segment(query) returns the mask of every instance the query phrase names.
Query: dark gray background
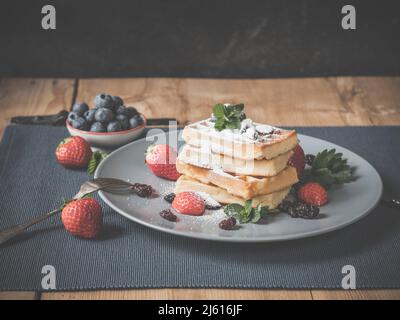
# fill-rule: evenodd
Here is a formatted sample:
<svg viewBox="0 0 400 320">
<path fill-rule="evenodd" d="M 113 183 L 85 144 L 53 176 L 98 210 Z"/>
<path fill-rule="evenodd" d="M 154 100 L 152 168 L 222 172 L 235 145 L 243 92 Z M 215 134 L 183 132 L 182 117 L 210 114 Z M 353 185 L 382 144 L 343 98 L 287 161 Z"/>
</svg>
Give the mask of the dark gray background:
<svg viewBox="0 0 400 320">
<path fill-rule="evenodd" d="M 88 0 L 84 1 L 58 0 L 3 0 L 0 5 L 0 76 L 50 76 L 55 77 L 146 76 L 242 77 L 271 77 L 349 75 L 400 75 L 400 1 L 391 1 L 287 0 L 242 1 L 204 0 L 191 1 L 157 0 L 138 1 L 132 0 Z M 46 4 L 54 4 L 57 11 L 57 28 L 54 32 L 41 30 L 41 7 Z M 357 10 L 357 31 L 346 31 L 341 28 L 341 7 L 346 4 L 353 4 Z"/>
</svg>

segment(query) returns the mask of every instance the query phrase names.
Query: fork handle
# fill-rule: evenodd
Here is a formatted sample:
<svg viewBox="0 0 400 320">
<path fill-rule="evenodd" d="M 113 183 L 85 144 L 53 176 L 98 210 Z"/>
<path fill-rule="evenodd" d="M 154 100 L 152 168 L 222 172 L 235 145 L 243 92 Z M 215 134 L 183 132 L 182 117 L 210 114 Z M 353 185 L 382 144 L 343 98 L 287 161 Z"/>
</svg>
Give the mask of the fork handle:
<svg viewBox="0 0 400 320">
<path fill-rule="evenodd" d="M 56 214 L 62 210 L 59 208 L 44 214 L 38 216 L 25 223 L 20 224 L 1 230 L 0 231 L 0 245 L 13 238 L 21 234 L 27 229 L 32 226 Z"/>
</svg>

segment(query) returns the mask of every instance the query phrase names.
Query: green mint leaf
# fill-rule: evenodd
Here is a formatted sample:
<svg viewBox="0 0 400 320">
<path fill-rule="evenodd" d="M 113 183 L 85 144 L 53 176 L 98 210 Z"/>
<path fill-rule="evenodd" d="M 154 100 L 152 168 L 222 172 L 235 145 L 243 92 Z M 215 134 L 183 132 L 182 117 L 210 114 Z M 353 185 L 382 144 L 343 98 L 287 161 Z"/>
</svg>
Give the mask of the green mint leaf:
<svg viewBox="0 0 400 320">
<path fill-rule="evenodd" d="M 93 153 L 91 158 L 89 161 L 87 171 L 90 175 L 93 175 L 95 173 L 96 169 L 102 160 L 106 158 L 108 154 L 105 152 L 101 151 L 97 151 Z"/>
<path fill-rule="evenodd" d="M 235 203 L 227 205 L 224 208 L 224 213 L 228 216 L 230 216 L 237 217 L 241 212 L 244 208 L 242 205 Z"/>
<path fill-rule="evenodd" d="M 241 217 L 240 222 L 242 223 L 246 223 L 250 221 L 252 217 L 253 213 L 252 202 L 252 200 L 246 200 L 245 203 L 243 211 L 241 213 Z"/>
<path fill-rule="evenodd" d="M 251 223 L 256 223 L 261 219 L 262 215 L 261 216 L 262 211 L 262 207 L 261 204 L 259 204 L 256 206 L 257 207 L 252 209 L 252 216 L 250 220 Z"/>
<path fill-rule="evenodd" d="M 254 208 L 252 206 L 252 200 L 247 200 L 243 206 L 237 203 L 231 204 L 224 207 L 224 213 L 228 216 L 235 217 L 238 221 L 238 222 L 242 224 L 247 223 L 257 223 L 261 219 L 265 217 L 270 214 L 274 214 L 280 211 L 277 209 L 270 209 L 266 206 L 259 204 Z"/>
<path fill-rule="evenodd" d="M 269 209 L 269 207 L 267 206 L 263 206 L 261 210 L 261 217 L 264 218 L 269 215 L 271 214 L 275 214 L 280 212 L 277 208 L 273 209 Z"/>
<path fill-rule="evenodd" d="M 237 219 L 239 223 L 245 223 L 249 220 L 248 219 L 247 213 L 245 209 L 242 205 L 235 203 L 234 204 L 230 204 L 224 207 L 224 213 L 228 216 L 233 217 Z"/>
<path fill-rule="evenodd" d="M 269 209 L 269 207 L 267 206 L 263 206 L 260 204 L 258 204 L 256 208 L 253 209 L 254 211 L 251 221 L 253 223 L 257 223 L 260 219 L 265 218 L 269 215 L 278 213 L 280 211 L 277 209 Z"/>
<path fill-rule="evenodd" d="M 214 128 L 218 131 L 223 131 L 221 130 L 225 129 L 225 122 L 224 118 L 218 118 L 214 126 Z"/>
<path fill-rule="evenodd" d="M 240 128 L 240 120 L 235 118 L 235 119 L 228 121 L 230 122 L 225 122 L 225 127 L 228 129 L 236 129 Z"/>
<path fill-rule="evenodd" d="M 244 208 L 246 212 L 250 213 L 250 212 L 252 208 L 252 200 L 246 200 L 245 203 Z"/>
<path fill-rule="evenodd" d="M 243 209 L 236 218 L 238 219 L 239 223 L 244 224 L 248 222 L 249 221 L 249 217 L 247 211 Z"/>
<path fill-rule="evenodd" d="M 237 117 L 241 117 L 240 116 L 242 113 L 244 109 L 244 104 L 240 103 L 242 104 L 231 105 L 231 109 L 233 114 Z"/>
<path fill-rule="evenodd" d="M 216 122 L 214 126 L 217 131 L 221 131 L 224 129 L 239 129 L 241 124 L 240 118 L 243 112 L 244 104 L 230 105 L 216 104 L 213 108 L 213 113 L 216 119 Z"/>
<path fill-rule="evenodd" d="M 219 118 L 223 118 L 225 115 L 225 106 L 222 104 L 216 104 L 213 108 L 213 112 L 214 116 L 218 119 Z"/>
</svg>

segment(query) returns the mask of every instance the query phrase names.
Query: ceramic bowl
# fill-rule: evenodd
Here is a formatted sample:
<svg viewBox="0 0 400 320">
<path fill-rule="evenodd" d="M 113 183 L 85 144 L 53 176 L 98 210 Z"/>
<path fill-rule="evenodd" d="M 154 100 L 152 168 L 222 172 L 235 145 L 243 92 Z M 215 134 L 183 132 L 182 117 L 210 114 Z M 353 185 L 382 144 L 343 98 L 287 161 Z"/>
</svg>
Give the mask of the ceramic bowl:
<svg viewBox="0 0 400 320">
<path fill-rule="evenodd" d="M 71 136 L 79 136 L 85 139 L 92 147 L 104 149 L 114 149 L 133 141 L 139 137 L 142 133 L 146 126 L 146 118 L 141 114 L 139 115 L 145 120 L 143 124 L 135 128 L 127 130 L 114 132 L 95 132 L 85 131 L 74 128 L 69 124 L 68 119 L 66 122 L 66 126 Z"/>
</svg>

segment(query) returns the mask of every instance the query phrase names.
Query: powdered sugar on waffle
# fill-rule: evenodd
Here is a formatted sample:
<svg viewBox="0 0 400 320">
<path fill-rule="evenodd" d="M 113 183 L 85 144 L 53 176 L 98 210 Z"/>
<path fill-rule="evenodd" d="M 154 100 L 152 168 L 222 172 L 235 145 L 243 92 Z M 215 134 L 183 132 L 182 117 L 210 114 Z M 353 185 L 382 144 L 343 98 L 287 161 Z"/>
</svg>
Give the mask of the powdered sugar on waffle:
<svg viewBox="0 0 400 320">
<path fill-rule="evenodd" d="M 214 206 L 219 206 L 220 204 L 219 202 L 215 200 L 212 196 L 207 193 L 203 192 L 195 192 L 200 195 L 201 198 L 205 201 L 206 205 L 216 207 Z"/>
<path fill-rule="evenodd" d="M 222 176 L 232 179 L 239 179 L 238 177 L 228 173 L 224 171 L 223 171 L 221 167 L 215 166 L 216 167 L 212 168 L 212 171 L 217 174 L 221 176 Z"/>
<path fill-rule="evenodd" d="M 279 137 L 279 135 L 273 132 L 278 132 L 282 129 L 268 125 L 261 124 L 255 123 L 249 118 L 244 119 L 241 123 L 241 129 L 223 129 L 222 131 L 218 131 L 214 129 L 214 122 L 212 122 L 211 118 L 199 122 L 195 124 L 197 128 L 201 130 L 206 131 L 212 135 L 218 137 L 223 137 L 228 139 L 232 141 L 240 141 L 248 143 L 254 143 L 265 142 L 271 139 L 275 139 Z M 206 145 L 209 142 L 205 141 Z M 203 143 L 203 141 L 201 141 L 201 146 Z"/>
</svg>

